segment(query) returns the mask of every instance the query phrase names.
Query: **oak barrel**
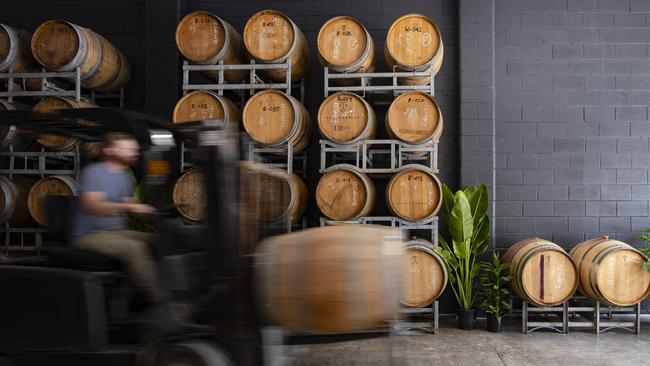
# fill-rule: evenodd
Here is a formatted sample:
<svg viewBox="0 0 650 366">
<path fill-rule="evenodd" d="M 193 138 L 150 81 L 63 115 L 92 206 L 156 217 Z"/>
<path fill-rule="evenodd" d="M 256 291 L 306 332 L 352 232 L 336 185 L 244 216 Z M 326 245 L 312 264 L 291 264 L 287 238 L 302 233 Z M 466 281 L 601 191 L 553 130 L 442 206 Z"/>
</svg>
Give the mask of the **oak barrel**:
<svg viewBox="0 0 650 366">
<path fill-rule="evenodd" d="M 406 243 L 405 252 L 405 257 L 406 265 L 404 269 L 405 273 L 405 294 L 401 302 L 406 306 L 411 307 L 423 307 L 429 305 L 439 297 L 445 289 L 448 277 L 447 273 L 447 269 L 443 258 L 433 250 L 433 245 L 429 242 L 422 239 L 412 238 L 412 240 Z"/>
<path fill-rule="evenodd" d="M 196 11 L 186 15 L 178 24 L 175 35 L 177 47 L 183 56 L 194 64 L 205 65 L 217 64 L 223 61 L 227 65 L 243 63 L 245 59 L 241 36 L 231 25 L 212 13 L 205 11 Z M 224 71 L 224 78 L 229 82 L 233 83 L 243 79 L 248 71 L 242 70 Z M 218 80 L 219 71 L 202 71 L 209 79 Z"/>
<path fill-rule="evenodd" d="M 386 127 L 388 134 L 392 137 L 407 143 L 418 144 L 434 139 L 439 139 L 442 134 L 443 128 L 443 118 L 439 107 L 435 100 L 428 94 L 417 91 L 402 93 L 392 102 L 386 115 Z"/>
<path fill-rule="evenodd" d="M 110 42 L 100 35 L 87 28 L 62 20 L 49 20 L 40 25 L 35 31 L 31 43 L 32 52 L 36 60 L 47 69 L 54 71 L 73 71 L 80 67 L 82 85 L 87 88 L 105 91 L 113 91 L 123 87 L 129 81 L 124 76 L 130 68 L 128 61 Z M 121 74 L 123 79 L 118 83 L 114 83 Z"/>
<path fill-rule="evenodd" d="M 30 148 L 33 143 L 33 140 L 23 134 L 21 135 L 17 126 L 11 125 L 0 125 L 0 150 L 8 150 L 10 145 L 13 145 L 14 151 L 24 151 Z M 31 108 L 30 106 L 17 102 L 13 102 L 11 103 L 3 99 L 0 99 L 0 111 L 9 110 L 27 110 Z"/>
<path fill-rule="evenodd" d="M 0 24 L 0 72 L 26 73 L 31 72 L 40 72 L 41 68 L 37 61 L 33 57 L 30 46 L 32 35 L 27 31 L 13 27 L 4 24 Z M 22 88 L 26 90 L 41 90 L 42 86 L 42 82 L 41 78 L 28 78 L 22 81 Z M 9 79 L 3 79 L 3 84 Z"/>
<path fill-rule="evenodd" d="M 385 321 L 392 319 L 398 310 L 403 288 L 403 241 L 401 232 L 397 229 L 370 225 L 345 225 L 324 227 L 302 230 L 294 233 L 272 237 L 261 242 L 255 256 L 255 283 L 261 312 L 268 323 L 280 325 L 292 331 L 319 333 L 346 333 L 365 330 L 386 325 Z"/>
<path fill-rule="evenodd" d="M 384 49 L 384 55 L 389 69 L 397 71 L 407 71 L 430 72 L 433 67 L 434 74 L 438 73 L 442 64 L 444 49 L 440 30 L 430 18 L 420 14 L 407 14 L 397 19 L 391 26 L 388 31 Z M 422 76 L 420 77 L 403 77 L 398 80 L 404 84 L 425 84 L 429 82 L 431 76 Z"/>
<path fill-rule="evenodd" d="M 425 220 L 435 215 L 440 209 L 442 202 L 442 192 L 441 183 L 437 177 L 423 166 L 414 164 L 406 166 L 392 177 L 389 182 L 386 189 L 386 202 L 390 211 L 397 216 L 405 220 L 412 221 L 420 221 Z"/>
<path fill-rule="evenodd" d="M 345 164 L 340 164 L 330 168 L 328 172 L 321 177 L 316 189 L 316 199 L 317 205 L 321 212 L 331 220 L 340 221 L 354 220 L 360 217 L 367 216 L 374 210 L 376 198 L 375 187 L 371 179 L 365 174 L 360 172 L 353 166 Z"/>
<path fill-rule="evenodd" d="M 347 92 L 338 92 L 331 95 L 324 100 L 321 105 L 318 112 L 318 125 L 321 135 L 325 138 L 334 142 L 342 144 L 354 143 L 361 140 L 374 138 L 376 131 L 376 115 L 370 104 L 356 94 Z"/>
<path fill-rule="evenodd" d="M 293 21 L 284 14 L 276 10 L 263 10 L 256 13 L 247 21 L 243 34 L 245 47 L 253 58 L 260 62 L 269 64 L 280 63 L 291 60 L 291 80 L 296 81 L 303 77 L 308 71 L 310 62 L 309 52 L 306 40 L 303 34 Z M 287 69 L 271 69 L 263 70 L 264 74 L 276 81 L 286 81 Z"/>
<path fill-rule="evenodd" d="M 46 208 L 42 199 L 47 196 L 77 196 L 79 189 L 77 183 L 72 176 L 56 175 L 53 176 L 45 177 L 35 183 L 29 192 L 28 199 L 28 209 L 33 219 L 41 225 L 47 225 L 47 215 Z"/>
<path fill-rule="evenodd" d="M 643 254 L 633 247 L 625 243 L 605 236 L 585 241 L 574 246 L 569 253 L 578 267 L 579 285 L 580 293 L 594 300 L 613 306 L 628 306 L 636 304 L 645 299 L 650 293 L 650 273 L 641 267 L 646 258 Z"/>
<path fill-rule="evenodd" d="M 260 175 L 257 188 L 260 192 L 260 218 L 265 221 L 283 221 L 290 220 L 292 224 L 299 222 L 308 206 L 308 192 L 307 187 L 303 180 L 295 174 L 280 169 L 270 168 L 259 170 Z"/>
<path fill-rule="evenodd" d="M 373 72 L 375 68 L 375 47 L 374 42 L 370 34 L 358 20 L 348 16 L 338 16 L 328 20 L 321 28 L 318 34 L 317 42 L 320 62 L 323 66 L 327 66 L 330 70 L 341 73 L 344 72 Z M 360 79 L 352 79 L 344 81 L 344 79 L 332 79 L 338 84 L 358 84 Z"/>
<path fill-rule="evenodd" d="M 97 107 L 93 103 L 82 101 L 76 101 L 73 99 L 66 97 L 46 97 L 38 102 L 34 107 L 33 110 L 38 112 L 47 113 L 61 109 L 82 108 L 88 108 Z M 76 144 L 80 141 L 74 138 L 57 135 L 40 135 L 37 141 L 46 148 L 53 151 L 69 151 L 75 148 Z"/>
<path fill-rule="evenodd" d="M 518 242 L 509 248 L 503 257 L 503 261 L 509 263 L 509 272 L 512 277 L 512 288 L 521 298 L 537 306 L 553 306 L 565 303 L 575 292 L 578 286 L 578 279 L 576 265 L 570 256 L 558 245 L 547 240 L 539 238 L 529 238 Z"/>
<path fill-rule="evenodd" d="M 174 109 L 172 119 L 174 123 L 181 123 L 193 121 L 209 120 L 213 119 L 217 120 L 222 119 L 227 123 L 239 123 L 241 120 L 241 110 L 228 98 L 217 94 L 211 91 L 194 91 L 182 97 L 177 103 Z"/>
<path fill-rule="evenodd" d="M 28 207 L 28 197 L 33 181 L 22 176 L 14 175 L 11 180 L 5 176 L 0 176 L 0 224 L 4 225 L 7 221 L 12 227 L 29 226 L 34 223 L 30 215 Z"/>
<path fill-rule="evenodd" d="M 193 221 L 201 221 L 205 219 L 206 213 L 206 196 L 204 182 L 203 171 L 199 168 L 192 168 L 181 175 L 177 180 L 173 188 L 172 195 L 173 204 L 177 205 L 177 209 L 182 216 Z"/>
<path fill-rule="evenodd" d="M 307 145 L 311 136 L 311 130 L 309 114 L 303 105 L 296 99 L 276 90 L 266 90 L 254 94 L 245 105 L 242 116 L 243 126 L 252 139 L 265 146 L 280 146 L 292 141 L 294 153 L 302 151 Z"/>
</svg>

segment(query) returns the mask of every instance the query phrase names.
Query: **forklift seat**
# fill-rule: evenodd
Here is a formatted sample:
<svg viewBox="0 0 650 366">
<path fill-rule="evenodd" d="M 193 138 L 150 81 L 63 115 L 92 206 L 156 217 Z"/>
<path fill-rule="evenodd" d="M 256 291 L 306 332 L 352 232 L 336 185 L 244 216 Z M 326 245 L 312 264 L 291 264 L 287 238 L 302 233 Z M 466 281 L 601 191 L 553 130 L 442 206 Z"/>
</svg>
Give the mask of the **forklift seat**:
<svg viewBox="0 0 650 366">
<path fill-rule="evenodd" d="M 45 198 L 46 214 L 48 218 L 48 228 L 54 241 L 48 242 L 44 249 L 47 256 L 54 262 L 55 266 L 70 269 L 95 272 L 105 272 L 120 271 L 123 267 L 119 261 L 104 255 L 94 252 L 75 248 L 69 245 L 71 239 L 69 230 L 73 227 L 75 215 L 78 203 L 78 198 L 74 196 L 49 196 Z"/>
</svg>

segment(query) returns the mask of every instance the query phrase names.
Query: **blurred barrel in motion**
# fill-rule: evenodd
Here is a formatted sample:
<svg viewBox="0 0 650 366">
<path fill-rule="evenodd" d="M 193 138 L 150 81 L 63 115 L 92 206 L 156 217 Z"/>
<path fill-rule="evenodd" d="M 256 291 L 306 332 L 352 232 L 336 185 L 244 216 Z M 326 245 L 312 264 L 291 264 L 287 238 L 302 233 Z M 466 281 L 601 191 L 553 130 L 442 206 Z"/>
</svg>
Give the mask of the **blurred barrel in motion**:
<svg viewBox="0 0 650 366">
<path fill-rule="evenodd" d="M 376 118 L 375 113 L 371 106 L 362 98 L 356 94 L 347 92 L 338 92 L 326 98 L 322 103 L 318 112 L 318 125 L 321 135 L 325 138 L 334 142 L 343 144 L 350 143 L 354 143 L 364 139 L 370 139 L 374 138 L 376 131 Z"/>
<path fill-rule="evenodd" d="M 434 139 L 439 139 L 442 134 L 443 128 L 443 121 L 442 114 L 439 107 L 433 98 L 429 95 L 425 93 L 417 91 L 402 93 L 392 102 L 386 115 L 386 127 L 388 134 L 392 137 L 407 143 L 418 144 Z"/>
<path fill-rule="evenodd" d="M 371 36 L 364 26 L 357 20 L 348 16 L 337 16 L 327 21 L 320 29 L 317 40 L 318 46 L 319 58 L 323 66 L 327 66 L 331 70 L 337 72 L 373 72 L 375 67 L 375 47 L 374 42 Z M 359 83 L 359 79 L 355 79 L 344 81 L 341 79 L 333 79 L 338 84 L 344 84 Z"/>
<path fill-rule="evenodd" d="M 8 222 L 12 227 L 29 226 L 33 224 L 28 207 L 28 198 L 31 187 L 33 183 L 30 179 L 15 175 L 10 179 L 5 176 L 0 176 L 0 224 L 4 224 Z"/>
<path fill-rule="evenodd" d="M 0 72 L 26 73 L 31 72 L 39 72 L 41 68 L 37 61 L 33 57 L 30 46 L 32 35 L 27 31 L 13 27 L 4 24 L 0 24 Z M 27 78 L 21 88 L 29 90 L 41 90 L 42 82 L 41 78 Z M 23 82 L 22 80 L 14 80 L 14 82 Z M 4 79 L 2 85 L 8 80 Z"/>
<path fill-rule="evenodd" d="M 33 140 L 25 135 L 21 135 L 19 129 L 13 125 L 0 125 L 0 150 L 8 150 L 10 145 L 13 145 L 15 151 L 23 151 L 31 146 L 33 142 Z M 24 110 L 31 109 L 31 107 L 18 102 L 13 102 L 11 103 L 3 99 L 0 99 L 0 111 L 17 110 Z"/>
<path fill-rule="evenodd" d="M 448 277 L 444 259 L 433 250 L 433 246 L 429 241 L 414 238 L 406 244 L 406 253 L 405 257 L 406 265 L 404 269 L 405 273 L 405 294 L 401 302 L 405 305 L 411 307 L 423 307 L 429 305 L 439 297 L 445 289 Z"/>
<path fill-rule="evenodd" d="M 442 202 L 442 190 L 440 180 L 432 173 L 427 171 L 425 167 L 413 164 L 414 165 L 406 165 L 404 169 L 394 175 L 390 180 L 386 189 L 386 199 L 387 205 L 391 212 L 402 219 L 410 221 L 419 221 L 427 219 L 435 215 L 440 209 Z"/>
<path fill-rule="evenodd" d="M 376 198 L 374 182 L 365 174 L 360 172 L 354 167 L 350 165 L 342 164 L 333 167 L 324 175 L 321 178 L 316 189 L 316 199 L 317 205 L 321 212 L 331 220 L 340 221 L 354 220 L 360 217 L 369 215 L 374 210 Z"/>
<path fill-rule="evenodd" d="M 290 220 L 292 224 L 299 222 L 307 207 L 308 203 L 308 192 L 307 187 L 302 179 L 295 174 L 280 169 L 270 168 L 259 170 L 259 184 L 258 188 L 260 191 L 260 218 L 265 221 L 283 221 Z"/>
<path fill-rule="evenodd" d="M 241 36 L 231 25 L 210 12 L 202 11 L 195 11 L 185 16 L 178 24 L 175 35 L 177 47 L 183 56 L 194 64 L 205 65 L 213 65 L 222 62 L 227 65 L 240 64 L 245 60 Z M 237 82 L 246 76 L 247 70 L 229 70 L 224 72 L 224 78 L 231 83 Z M 209 79 L 218 80 L 218 71 L 202 71 Z"/>
<path fill-rule="evenodd" d="M 44 197 L 51 196 L 77 196 L 79 188 L 77 183 L 72 176 L 56 175 L 43 178 L 35 183 L 29 192 L 28 199 L 28 205 L 29 211 L 34 220 L 40 224 L 46 226 L 47 224 L 47 213 L 45 205 L 43 201 Z"/>
<path fill-rule="evenodd" d="M 126 57 L 108 41 L 103 37 L 87 28 L 62 20 L 49 20 L 40 25 L 34 33 L 31 43 L 32 52 L 36 60 L 47 69 L 54 71 L 74 71 L 76 67 L 80 69 L 82 85 L 87 88 L 102 91 L 114 91 L 123 87 L 128 83 L 130 76 L 130 65 Z"/>
<path fill-rule="evenodd" d="M 308 71 L 310 62 L 309 53 L 306 40 L 303 34 L 293 21 L 284 14 L 276 10 L 263 10 L 254 14 L 246 23 L 243 34 L 245 46 L 251 56 L 261 63 L 272 64 L 291 60 L 291 80 L 296 81 L 303 77 Z M 286 81 L 287 69 L 270 69 L 262 72 L 274 81 Z"/>
<path fill-rule="evenodd" d="M 636 304 L 645 299 L 650 292 L 650 273 L 641 267 L 647 259 L 641 252 L 629 245 L 620 241 L 611 239 L 607 235 L 588 240 L 578 244 L 570 250 L 570 254 L 578 268 L 579 284 L 580 293 L 594 300 L 613 306 L 628 306 Z"/>
<path fill-rule="evenodd" d="M 199 168 L 194 168 L 187 171 L 180 176 L 173 187 L 172 198 L 174 204 L 181 215 L 189 220 L 196 221 L 201 221 L 205 219 L 206 213 L 206 196 L 204 182 L 203 171 Z"/>
<path fill-rule="evenodd" d="M 97 107 L 92 103 L 81 101 L 76 101 L 73 99 L 66 97 L 46 97 L 37 103 L 34 107 L 34 111 L 47 113 L 62 109 L 81 108 L 88 108 Z M 42 135 L 36 140 L 42 145 L 49 150 L 56 151 L 68 151 L 73 150 L 79 141 L 75 138 L 56 135 Z"/>
<path fill-rule="evenodd" d="M 241 111 L 230 99 L 219 95 L 211 91 L 194 91 L 182 97 L 177 103 L 174 109 L 172 119 L 174 123 L 181 123 L 194 121 L 209 120 L 213 119 L 216 120 L 222 119 L 227 123 L 235 122 L 239 123 L 241 119 Z"/>
<path fill-rule="evenodd" d="M 273 90 L 266 90 L 255 94 L 249 99 L 244 108 L 242 118 L 243 126 L 252 139 L 262 145 L 269 146 L 277 146 L 284 145 L 291 141 L 293 145 L 294 152 L 301 152 L 307 145 L 311 136 L 310 118 L 306 109 L 298 100 L 279 91 Z"/>
<path fill-rule="evenodd" d="M 368 225 L 341 225 L 302 230 L 294 233 L 269 238 L 260 243 L 255 258 L 255 282 L 260 301 L 259 306 L 268 322 L 285 327 L 292 331 L 322 333 L 344 333 L 365 330 L 385 325 L 386 320 L 393 319 L 402 297 L 404 265 L 402 233 L 398 229 Z"/>
<path fill-rule="evenodd" d="M 442 64 L 444 50 L 440 31 L 431 19 L 421 14 L 407 14 L 397 19 L 391 26 L 387 34 L 384 50 L 384 54 L 388 67 L 397 71 L 408 71 L 431 72 L 432 67 L 434 75 L 438 73 Z M 398 79 L 401 83 L 411 85 L 415 84 L 419 85 L 429 83 L 430 76 L 406 77 Z"/>
<path fill-rule="evenodd" d="M 576 267 L 570 256 L 558 245 L 549 241 L 538 238 L 530 238 L 518 242 L 509 248 L 503 257 L 503 261 L 509 263 L 509 270 L 512 277 L 512 288 L 521 298 L 537 306 L 553 306 L 562 304 L 571 298 L 578 286 Z"/>
</svg>

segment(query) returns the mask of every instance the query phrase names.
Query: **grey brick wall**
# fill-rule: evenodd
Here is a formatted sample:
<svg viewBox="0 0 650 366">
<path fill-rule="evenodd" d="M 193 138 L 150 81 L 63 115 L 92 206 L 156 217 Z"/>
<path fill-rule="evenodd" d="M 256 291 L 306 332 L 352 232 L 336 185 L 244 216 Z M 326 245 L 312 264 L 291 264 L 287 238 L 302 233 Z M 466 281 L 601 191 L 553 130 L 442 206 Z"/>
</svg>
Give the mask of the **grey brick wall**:
<svg viewBox="0 0 650 366">
<path fill-rule="evenodd" d="M 650 73 L 650 12 L 649 2 L 624 0 L 559 0 L 553 1 L 513 0 L 495 0 L 496 147 L 498 166 L 496 179 L 498 195 L 496 205 L 497 224 L 496 247 L 505 249 L 521 238 L 536 236 L 548 238 L 567 248 L 598 233 L 606 233 L 633 244 L 639 244 L 635 237 L 648 223 L 648 184 L 650 123 L 648 112 Z"/>
</svg>

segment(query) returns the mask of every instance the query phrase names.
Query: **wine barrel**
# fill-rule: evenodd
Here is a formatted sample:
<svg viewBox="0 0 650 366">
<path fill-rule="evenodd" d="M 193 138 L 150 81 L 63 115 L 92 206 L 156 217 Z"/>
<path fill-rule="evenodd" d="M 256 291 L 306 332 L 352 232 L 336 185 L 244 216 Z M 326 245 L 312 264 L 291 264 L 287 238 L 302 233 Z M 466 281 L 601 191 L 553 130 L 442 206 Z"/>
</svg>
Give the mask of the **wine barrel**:
<svg viewBox="0 0 650 366">
<path fill-rule="evenodd" d="M 4 24 L 0 24 L 0 72 L 26 73 L 31 72 L 39 72 L 41 68 L 34 58 L 30 49 L 31 33 L 24 30 L 9 26 Z M 22 89 L 29 90 L 41 90 L 42 86 L 42 78 L 28 78 L 23 81 Z M 7 79 L 3 79 L 3 83 L 7 81 Z"/>
<path fill-rule="evenodd" d="M 258 305 L 268 323 L 282 326 L 292 331 L 318 333 L 347 333 L 385 326 L 385 321 L 392 319 L 398 310 L 403 288 L 403 241 L 401 232 L 397 229 L 370 225 L 348 225 L 314 228 L 269 238 L 260 243 L 256 252 L 254 264 Z"/>
<path fill-rule="evenodd" d="M 565 303 L 575 292 L 578 286 L 578 279 L 576 265 L 569 255 L 558 245 L 549 241 L 538 238 L 530 238 L 518 242 L 509 248 L 503 257 L 503 261 L 509 263 L 509 272 L 512 277 L 512 286 L 514 291 L 523 299 L 537 306 L 553 306 Z"/>
<path fill-rule="evenodd" d="M 23 134 L 21 135 L 19 129 L 13 125 L 0 125 L 0 150 L 8 150 L 10 145 L 13 145 L 15 151 L 24 151 L 32 148 L 33 140 Z M 17 102 L 13 102 L 11 103 L 3 99 L 0 99 L 0 111 L 7 110 L 27 110 L 32 108 L 30 106 Z"/>
<path fill-rule="evenodd" d="M 409 307 L 423 307 L 429 305 L 439 297 L 445 289 L 448 279 L 446 266 L 443 258 L 433 250 L 433 246 L 430 242 L 421 239 L 413 238 L 411 241 L 407 242 L 405 247 L 406 253 L 405 257 L 406 265 L 404 269 L 405 273 L 405 295 L 400 303 Z"/>
<path fill-rule="evenodd" d="M 386 115 L 386 127 L 388 134 L 392 137 L 407 143 L 418 144 L 434 139 L 439 139 L 443 130 L 443 118 L 440 109 L 434 99 L 429 95 L 425 93 L 417 91 L 402 93 L 392 102 Z"/>
<path fill-rule="evenodd" d="M 189 220 L 196 221 L 201 221 L 205 219 L 206 213 L 206 197 L 203 173 L 202 169 L 198 168 L 192 168 L 179 177 L 174 186 L 172 194 L 172 200 L 174 204 L 178 206 L 177 209 L 181 215 Z"/>
<path fill-rule="evenodd" d="M 309 114 L 303 105 L 296 99 L 276 90 L 266 90 L 255 94 L 249 99 L 244 108 L 242 116 L 243 126 L 252 139 L 265 146 L 280 146 L 292 141 L 294 153 L 302 151 L 307 145 L 311 136 L 311 130 Z"/>
<path fill-rule="evenodd" d="M 321 177 L 316 189 L 316 198 L 317 206 L 323 214 L 332 220 L 339 221 L 346 221 L 369 215 L 374 209 L 376 198 L 375 188 L 371 179 L 365 174 L 358 171 L 355 167 L 345 164 L 332 166 L 327 173 Z"/>
<path fill-rule="evenodd" d="M 386 200 L 388 208 L 392 213 L 401 218 L 410 221 L 421 221 L 429 218 L 435 215 L 440 209 L 442 202 L 442 190 L 440 180 L 432 173 L 427 171 L 424 166 L 412 164 L 413 165 L 406 165 L 404 169 L 394 175 L 390 180 L 386 189 Z"/>
<path fill-rule="evenodd" d="M 384 54 L 388 67 L 397 71 L 407 71 L 430 72 L 432 67 L 435 75 L 439 72 L 442 63 L 444 50 L 440 31 L 431 19 L 421 14 L 407 14 L 397 19 L 391 26 L 388 31 L 384 49 Z M 431 76 L 405 77 L 399 78 L 400 83 L 412 85 L 421 85 L 429 82 Z"/>
<path fill-rule="evenodd" d="M 579 284 L 580 293 L 594 300 L 613 306 L 628 306 L 636 304 L 645 299 L 650 293 L 650 273 L 641 267 L 646 258 L 641 252 L 629 245 L 620 241 L 611 239 L 607 235 L 588 240 L 578 244 L 570 250 L 570 254 L 578 268 Z"/>
<path fill-rule="evenodd" d="M 73 99 L 65 97 L 46 97 L 38 102 L 34 107 L 33 110 L 39 112 L 46 113 L 61 109 L 82 108 L 89 108 L 96 107 L 96 105 L 83 101 L 76 101 Z M 73 150 L 79 141 L 75 138 L 56 135 L 40 135 L 37 141 L 46 148 L 53 151 L 68 151 Z"/>
<path fill-rule="evenodd" d="M 374 138 L 376 131 L 376 116 L 374 111 L 370 105 L 362 98 L 354 93 L 344 92 L 338 92 L 325 99 L 321 105 L 318 112 L 318 125 L 321 135 L 325 138 L 334 142 L 342 144 L 354 143 L 361 140 Z"/>
<path fill-rule="evenodd" d="M 87 28 L 62 20 L 49 20 L 40 25 L 33 34 L 31 45 L 32 53 L 37 61 L 46 68 L 53 71 L 73 71 L 80 67 L 82 85 L 87 88 L 105 91 L 113 91 L 125 86 L 128 81 L 124 76 L 126 72 L 121 69 L 129 69 L 130 65 L 124 56 L 108 41 L 103 37 Z M 118 83 L 116 82 L 121 74 L 123 79 Z"/>
<path fill-rule="evenodd" d="M 188 122 L 215 119 L 222 119 L 227 123 L 239 123 L 241 120 L 241 111 L 234 103 L 227 98 L 210 91 L 194 91 L 182 97 L 177 103 L 174 109 L 172 119 L 174 124 Z"/>
<path fill-rule="evenodd" d="M 227 65 L 243 63 L 245 59 L 241 36 L 231 25 L 215 15 L 206 11 L 196 11 L 186 15 L 178 24 L 175 35 L 177 47 L 183 56 L 194 64 L 205 65 L 213 65 L 222 62 Z M 224 78 L 231 83 L 237 82 L 246 76 L 247 70 L 229 70 L 224 72 Z M 201 71 L 204 75 L 213 80 L 218 80 L 218 71 Z"/>
<path fill-rule="evenodd" d="M 303 34 L 291 19 L 284 14 L 276 10 L 263 10 L 256 13 L 247 21 L 243 34 L 245 47 L 253 58 L 260 62 L 269 64 L 280 63 L 290 60 L 292 68 L 291 80 L 296 81 L 303 77 L 308 71 L 310 62 L 309 53 L 306 40 Z M 272 69 L 263 71 L 264 74 L 275 81 L 286 81 L 287 69 Z"/>
<path fill-rule="evenodd" d="M 364 26 L 357 20 L 348 16 L 337 16 L 327 21 L 320 29 L 317 40 L 320 63 L 335 72 L 373 72 L 375 68 L 375 47 L 374 42 L 371 36 Z M 337 84 L 359 84 L 359 79 L 343 80 L 345 79 L 332 79 Z"/>
<path fill-rule="evenodd" d="M 0 224 L 4 225 L 7 221 L 12 227 L 29 226 L 33 226 L 33 221 L 31 218 L 28 207 L 28 197 L 33 181 L 20 176 L 14 175 L 11 180 L 5 176 L 0 176 Z"/>
<path fill-rule="evenodd" d="M 291 220 L 291 223 L 297 223 L 302 217 L 308 205 L 308 192 L 307 187 L 302 179 L 295 174 L 278 169 L 264 169 L 259 176 L 260 206 L 260 218 L 265 221 L 280 221 Z"/>
<path fill-rule="evenodd" d="M 28 209 L 33 219 L 40 224 L 46 226 L 47 224 L 47 214 L 45 205 L 43 201 L 44 197 L 51 196 L 77 196 L 79 191 L 77 182 L 70 176 L 56 175 L 43 178 L 34 184 L 28 194 Z"/>
</svg>

